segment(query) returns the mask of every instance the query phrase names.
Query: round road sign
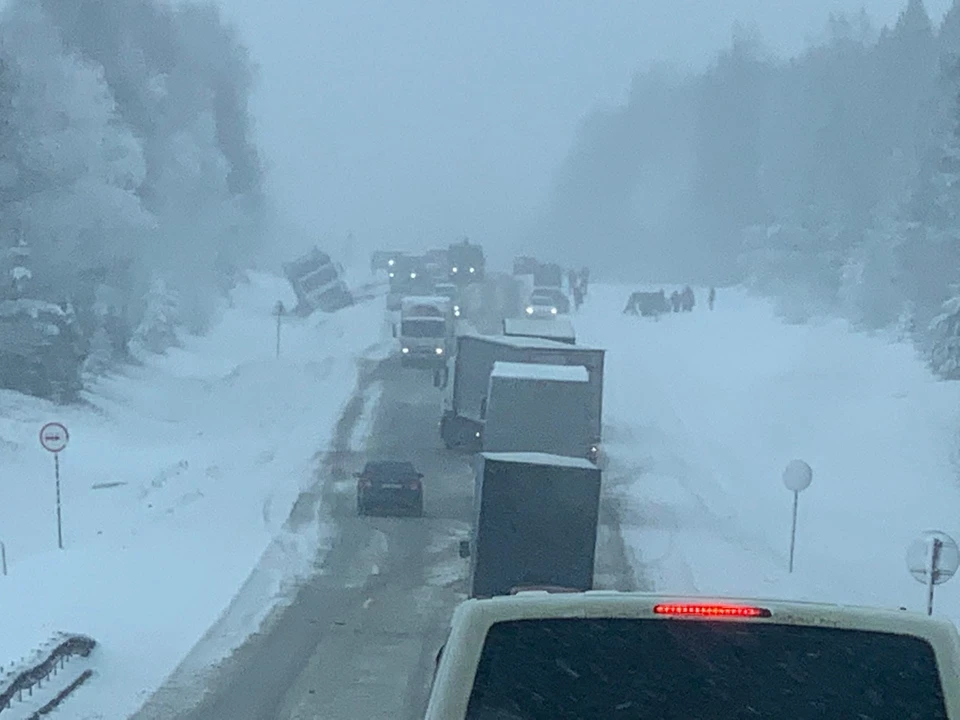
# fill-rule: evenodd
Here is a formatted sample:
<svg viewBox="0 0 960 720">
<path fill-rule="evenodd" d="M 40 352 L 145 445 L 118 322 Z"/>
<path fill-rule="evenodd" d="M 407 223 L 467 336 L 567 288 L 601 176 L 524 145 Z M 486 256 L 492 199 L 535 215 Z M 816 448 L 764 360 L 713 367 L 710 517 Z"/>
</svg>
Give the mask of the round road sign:
<svg viewBox="0 0 960 720">
<path fill-rule="evenodd" d="M 57 453 L 63 450 L 67 446 L 69 439 L 69 434 L 66 427 L 62 424 L 57 422 L 51 422 L 46 424 L 41 428 L 40 435 L 40 441 L 43 448 L 53 453 Z"/>
<path fill-rule="evenodd" d="M 940 544 L 940 548 L 936 558 L 933 581 L 935 585 L 944 583 L 954 575 L 960 565 L 960 549 L 954 539 L 945 533 L 938 531 L 925 531 L 909 545 L 906 557 L 907 566 L 911 574 L 920 582 L 924 584 L 928 583 L 928 567 L 931 542 L 938 540 Z"/>
<path fill-rule="evenodd" d="M 812 481 L 812 468 L 805 462 L 801 460 L 793 460 L 787 466 L 783 474 L 783 483 L 790 491 L 799 492 L 809 487 Z"/>
</svg>

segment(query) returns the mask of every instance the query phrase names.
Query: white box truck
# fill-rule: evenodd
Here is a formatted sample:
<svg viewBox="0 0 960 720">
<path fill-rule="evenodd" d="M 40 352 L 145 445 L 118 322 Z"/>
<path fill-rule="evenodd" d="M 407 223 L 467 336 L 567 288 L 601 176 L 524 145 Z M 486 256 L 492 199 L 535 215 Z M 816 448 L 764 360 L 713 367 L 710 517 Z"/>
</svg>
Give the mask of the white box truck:
<svg viewBox="0 0 960 720">
<path fill-rule="evenodd" d="M 395 328 L 395 333 L 400 342 L 402 365 L 406 367 L 421 367 L 435 369 L 445 367 L 447 356 L 451 349 L 455 328 L 451 302 L 448 298 L 431 296 L 410 296 L 402 299 L 399 328 Z"/>
</svg>

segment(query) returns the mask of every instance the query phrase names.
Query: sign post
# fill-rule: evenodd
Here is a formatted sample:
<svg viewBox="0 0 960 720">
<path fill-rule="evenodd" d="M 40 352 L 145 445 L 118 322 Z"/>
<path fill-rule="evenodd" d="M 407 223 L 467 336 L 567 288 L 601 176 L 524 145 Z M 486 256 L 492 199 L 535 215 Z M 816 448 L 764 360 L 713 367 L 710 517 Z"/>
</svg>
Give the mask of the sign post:
<svg viewBox="0 0 960 720">
<path fill-rule="evenodd" d="M 812 479 L 812 469 L 807 463 L 801 460 L 793 460 L 787 466 L 783 474 L 783 482 L 787 489 L 793 491 L 793 501 L 792 522 L 789 557 L 789 573 L 793 572 L 796 531 L 798 511 L 798 503 L 799 493 L 811 485 Z"/>
<path fill-rule="evenodd" d="M 927 588 L 927 614 L 931 616 L 933 609 L 934 587 L 947 581 L 953 576 L 960 565 L 960 549 L 952 537 L 940 531 L 925 531 L 909 545 L 906 558 L 908 570 L 918 582 L 925 584 Z"/>
<path fill-rule="evenodd" d="M 42 427 L 40 433 L 40 442 L 43 448 L 54 454 L 56 496 L 57 532 L 59 549 L 63 549 L 62 524 L 59 454 L 67 445 L 69 441 L 69 434 L 66 427 L 62 424 L 57 422 L 49 422 Z"/>
<path fill-rule="evenodd" d="M 281 331 L 282 316 L 285 312 L 285 307 L 282 301 L 278 301 L 275 307 L 275 313 L 277 318 L 276 333 L 276 358 L 279 359 L 280 355 Z"/>
</svg>

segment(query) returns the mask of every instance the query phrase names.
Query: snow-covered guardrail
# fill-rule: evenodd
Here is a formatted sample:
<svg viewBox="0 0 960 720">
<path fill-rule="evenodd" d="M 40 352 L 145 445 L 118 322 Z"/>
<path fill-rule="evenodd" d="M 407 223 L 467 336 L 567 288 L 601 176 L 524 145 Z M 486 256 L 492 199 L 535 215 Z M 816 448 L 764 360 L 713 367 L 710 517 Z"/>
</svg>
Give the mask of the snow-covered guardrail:
<svg viewBox="0 0 960 720">
<path fill-rule="evenodd" d="M 72 656 L 88 657 L 96 645 L 94 639 L 81 635 L 59 633 L 34 653 L 33 657 L 15 666 L 0 677 L 0 715 L 15 702 L 24 700 L 24 696 L 32 697 L 34 688 L 39 688 L 62 670 Z M 36 713 L 36 717 L 48 713 L 90 676 L 91 672 L 86 670 Z"/>
</svg>

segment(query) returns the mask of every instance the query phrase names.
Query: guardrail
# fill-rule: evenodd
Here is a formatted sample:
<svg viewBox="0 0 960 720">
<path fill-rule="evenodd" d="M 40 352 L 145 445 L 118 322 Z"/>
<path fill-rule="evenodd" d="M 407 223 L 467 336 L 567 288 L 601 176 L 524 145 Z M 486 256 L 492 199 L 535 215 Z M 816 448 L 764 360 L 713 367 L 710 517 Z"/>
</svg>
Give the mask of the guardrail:
<svg viewBox="0 0 960 720">
<path fill-rule="evenodd" d="M 96 645 L 96 641 L 86 636 L 78 635 L 59 634 L 47 645 L 48 649 L 39 651 L 37 658 L 28 667 L 16 670 L 4 677 L 0 678 L 0 713 L 11 706 L 14 701 L 23 701 L 25 692 L 28 698 L 33 695 L 34 688 L 41 688 L 50 677 L 57 675 L 72 656 L 88 657 Z M 89 670 L 83 673 L 65 689 L 39 711 L 37 716 L 48 713 L 92 674 Z"/>
</svg>

